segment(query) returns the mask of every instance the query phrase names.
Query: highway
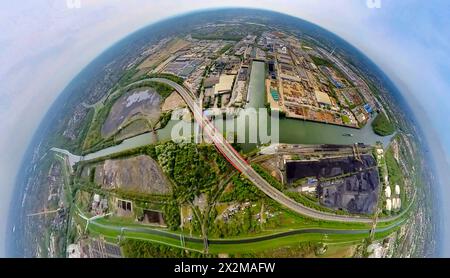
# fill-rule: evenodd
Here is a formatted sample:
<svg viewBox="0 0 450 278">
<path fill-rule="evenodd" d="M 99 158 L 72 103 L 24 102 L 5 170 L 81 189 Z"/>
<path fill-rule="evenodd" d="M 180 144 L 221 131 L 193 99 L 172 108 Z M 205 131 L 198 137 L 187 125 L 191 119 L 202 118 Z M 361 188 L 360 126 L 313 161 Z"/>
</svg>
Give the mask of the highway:
<svg viewBox="0 0 450 278">
<path fill-rule="evenodd" d="M 345 215 L 338 215 L 330 213 L 318 211 L 296 202 L 272 186 L 252 168 L 242 156 L 232 147 L 215 127 L 207 117 L 204 117 L 202 109 L 198 104 L 195 95 L 184 87 L 170 80 L 162 78 L 153 78 L 148 81 L 159 82 L 171 86 L 179 93 L 191 110 L 197 123 L 203 128 L 203 132 L 209 137 L 216 147 L 229 162 L 256 186 L 268 196 L 280 204 L 293 211 L 300 214 L 311 218 L 329 221 L 361 223 L 373 223 L 373 218 Z M 392 217 L 380 219 L 377 222 L 387 222 L 392 221 L 402 216 L 402 214 Z"/>
</svg>

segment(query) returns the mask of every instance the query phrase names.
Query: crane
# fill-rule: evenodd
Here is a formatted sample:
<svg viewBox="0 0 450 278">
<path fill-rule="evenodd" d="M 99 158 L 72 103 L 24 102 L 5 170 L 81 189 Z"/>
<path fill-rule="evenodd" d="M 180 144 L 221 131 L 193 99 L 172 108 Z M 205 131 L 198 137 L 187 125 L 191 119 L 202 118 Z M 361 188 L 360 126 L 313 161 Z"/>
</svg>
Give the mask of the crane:
<svg viewBox="0 0 450 278">
<path fill-rule="evenodd" d="M 28 217 L 44 215 L 49 214 L 56 213 L 63 209 L 61 206 L 60 208 L 53 210 L 45 210 L 44 208 L 44 210 L 40 212 L 27 214 Z"/>
</svg>

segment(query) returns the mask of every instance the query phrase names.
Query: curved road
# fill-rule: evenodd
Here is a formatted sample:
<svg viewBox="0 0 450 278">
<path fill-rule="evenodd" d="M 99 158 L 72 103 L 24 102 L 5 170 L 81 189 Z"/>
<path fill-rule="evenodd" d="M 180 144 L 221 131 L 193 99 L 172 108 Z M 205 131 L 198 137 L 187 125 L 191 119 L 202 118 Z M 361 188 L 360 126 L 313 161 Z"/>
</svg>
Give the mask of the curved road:
<svg viewBox="0 0 450 278">
<path fill-rule="evenodd" d="M 234 239 L 209 239 L 207 244 L 215 244 L 220 245 L 233 244 L 254 243 L 301 234 L 318 234 L 351 235 L 355 235 L 370 234 L 371 231 L 366 229 L 356 230 L 329 229 L 323 228 L 305 228 L 303 229 L 299 229 L 282 232 L 250 238 Z M 145 227 L 123 227 L 112 224 L 105 224 L 91 221 L 89 225 L 93 225 L 105 229 L 113 230 L 119 232 L 133 232 L 161 236 L 173 239 L 180 239 L 181 234 L 174 233 L 162 230 Z M 401 225 L 404 221 L 401 221 L 383 228 L 377 228 L 374 232 L 381 233 L 393 229 Z M 185 242 L 200 243 L 205 243 L 203 238 L 188 236 L 184 236 L 183 238 Z"/>
<path fill-rule="evenodd" d="M 230 163 L 264 193 L 277 202 L 297 213 L 316 219 L 330 221 L 360 223 L 373 223 L 374 219 L 365 217 L 343 215 L 339 215 L 318 211 L 296 202 L 272 186 L 252 168 L 226 140 L 222 135 L 207 118 L 203 116 L 203 112 L 200 106 L 198 105 L 197 100 L 193 93 L 177 83 L 167 79 L 161 78 L 152 78 L 147 81 L 160 82 L 173 87 L 182 97 L 193 113 L 195 119 L 203 129 L 203 132 L 209 137 L 216 147 Z M 379 219 L 378 222 L 389 222 L 399 218 L 408 210 L 406 210 L 402 213 L 393 217 Z"/>
</svg>

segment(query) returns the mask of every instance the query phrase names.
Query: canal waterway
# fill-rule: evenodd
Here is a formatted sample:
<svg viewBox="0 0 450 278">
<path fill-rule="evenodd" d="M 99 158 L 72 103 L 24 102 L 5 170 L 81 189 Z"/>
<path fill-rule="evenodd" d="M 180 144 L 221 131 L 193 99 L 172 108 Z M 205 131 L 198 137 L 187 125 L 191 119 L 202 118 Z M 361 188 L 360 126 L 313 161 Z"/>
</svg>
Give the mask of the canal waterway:
<svg viewBox="0 0 450 278">
<path fill-rule="evenodd" d="M 357 129 L 321 123 L 295 119 L 283 118 L 279 120 L 279 142 L 289 144 L 340 144 L 345 145 L 350 144 L 361 143 L 372 145 L 378 142 L 382 142 L 385 146 L 389 144 L 392 136 L 382 137 L 374 133 L 371 126 L 374 116 L 363 128 Z M 111 147 L 86 155 L 84 159 L 89 160 L 130 149 L 155 143 L 156 137 L 158 141 L 166 141 L 171 139 L 172 129 L 177 125 L 189 126 L 192 123 L 171 120 L 164 128 L 157 131 L 156 135 L 150 132 L 124 140 L 121 144 Z M 249 101 L 245 108 L 264 108 L 266 103 L 265 84 L 265 62 L 255 61 L 252 64 L 249 84 L 248 97 Z M 249 140 L 249 130 L 258 124 L 246 117 L 245 113 L 240 113 L 237 117 L 232 120 L 215 119 L 213 123 L 218 127 L 234 124 L 236 132 L 244 132 Z M 242 144 L 244 150 L 249 151 L 258 145 L 254 143 L 252 144 L 248 143 Z M 270 119 L 268 119 L 268 128 L 270 131 Z"/>
</svg>

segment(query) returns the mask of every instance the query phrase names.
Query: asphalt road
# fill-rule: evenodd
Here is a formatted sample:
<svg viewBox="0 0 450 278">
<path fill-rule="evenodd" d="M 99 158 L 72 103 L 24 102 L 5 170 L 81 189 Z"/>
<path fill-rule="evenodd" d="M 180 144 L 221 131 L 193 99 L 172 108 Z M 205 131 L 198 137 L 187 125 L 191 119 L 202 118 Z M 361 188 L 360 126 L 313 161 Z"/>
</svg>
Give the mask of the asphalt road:
<svg viewBox="0 0 450 278">
<path fill-rule="evenodd" d="M 197 123 L 203 128 L 203 132 L 207 135 L 226 159 L 239 171 L 264 193 L 277 202 L 291 210 L 302 215 L 316 219 L 339 222 L 364 223 L 373 223 L 373 218 L 345 215 L 338 215 L 330 213 L 318 211 L 303 205 L 293 200 L 272 186 L 252 168 L 230 144 L 226 140 L 222 135 L 207 118 L 203 116 L 203 110 L 197 103 L 195 95 L 184 87 L 170 80 L 162 78 L 153 78 L 148 80 L 163 83 L 172 87 L 179 93 L 191 110 Z M 403 213 L 393 217 L 378 219 L 378 222 L 389 222 L 401 217 Z"/>
</svg>

